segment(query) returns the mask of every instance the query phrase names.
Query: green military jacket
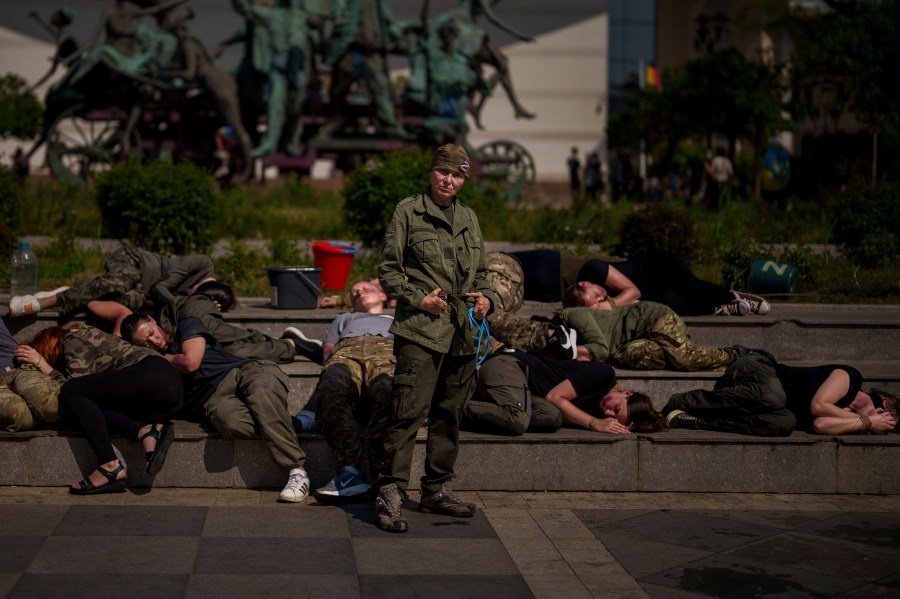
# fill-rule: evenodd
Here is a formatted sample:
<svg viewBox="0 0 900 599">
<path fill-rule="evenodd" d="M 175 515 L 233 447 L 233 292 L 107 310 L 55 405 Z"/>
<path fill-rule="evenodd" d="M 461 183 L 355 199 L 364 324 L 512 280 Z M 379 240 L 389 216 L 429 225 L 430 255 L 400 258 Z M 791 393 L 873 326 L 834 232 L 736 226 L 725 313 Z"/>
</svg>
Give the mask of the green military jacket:
<svg viewBox="0 0 900 599">
<path fill-rule="evenodd" d="M 614 361 L 628 343 L 636 339 L 647 338 L 647 334 L 654 325 L 671 311 L 670 307 L 653 302 L 641 302 L 607 310 L 598 310 L 580 307 L 564 309 L 559 313 L 563 324 L 577 331 L 577 345 L 585 346 L 592 354 L 593 360 L 603 362 Z"/>
<path fill-rule="evenodd" d="M 408 339 L 434 351 L 459 355 L 476 352 L 470 334 L 466 307 L 474 306 L 474 301 L 465 301 L 464 293 L 480 291 L 491 301 L 491 311 L 498 300 L 490 286 L 485 265 L 482 234 L 474 212 L 454 197 L 453 223 L 448 221 L 440 208 L 427 196 L 427 189 L 398 203 L 386 232 L 382 260 L 379 266 L 379 280 L 386 294 L 397 301 L 394 323 L 390 330 L 394 335 Z M 437 316 L 417 308 L 422 300 L 437 287 L 449 294 L 451 306 Z"/>
</svg>

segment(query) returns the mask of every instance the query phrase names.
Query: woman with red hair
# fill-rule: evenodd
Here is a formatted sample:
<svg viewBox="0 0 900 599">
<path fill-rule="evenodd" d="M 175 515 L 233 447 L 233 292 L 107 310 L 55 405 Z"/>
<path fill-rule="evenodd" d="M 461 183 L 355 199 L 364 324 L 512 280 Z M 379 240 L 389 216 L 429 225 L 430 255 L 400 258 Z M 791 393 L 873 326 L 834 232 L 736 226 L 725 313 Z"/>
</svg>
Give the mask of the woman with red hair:
<svg viewBox="0 0 900 599">
<path fill-rule="evenodd" d="M 154 475 L 162 468 L 169 447 L 174 439 L 174 430 L 170 418 L 181 409 L 183 397 L 181 378 L 171 364 L 153 351 L 135 346 L 117 337 L 90 327 L 71 329 L 51 327 L 39 333 L 31 343 L 20 345 L 14 352 L 19 363 L 32 363 L 46 374 L 65 381 L 60 389 L 59 402 L 65 418 L 83 432 L 98 461 L 97 469 L 81 481 L 72 485 L 69 490 L 73 494 L 84 495 L 124 491 L 127 485 L 126 469 L 116 455 L 110 440 L 112 434 L 140 440 L 145 451 L 147 474 Z"/>
</svg>

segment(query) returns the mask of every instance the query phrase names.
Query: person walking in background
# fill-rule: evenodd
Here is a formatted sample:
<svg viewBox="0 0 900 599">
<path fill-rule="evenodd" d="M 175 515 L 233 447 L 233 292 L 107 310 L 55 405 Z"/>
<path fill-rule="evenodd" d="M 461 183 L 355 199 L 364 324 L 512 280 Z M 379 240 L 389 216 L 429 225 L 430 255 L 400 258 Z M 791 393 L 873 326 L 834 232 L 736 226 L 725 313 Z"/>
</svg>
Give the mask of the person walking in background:
<svg viewBox="0 0 900 599">
<path fill-rule="evenodd" d="M 603 188 L 601 165 L 597 152 L 592 152 L 588 154 L 584 168 L 584 178 L 585 196 L 588 201 L 595 201 L 599 198 Z"/>
<path fill-rule="evenodd" d="M 386 466 L 373 485 L 377 492 L 375 506 L 378 527 L 386 531 L 402 533 L 409 529 L 401 510 L 402 497 L 408 486 L 416 435 L 427 416 L 429 424 L 419 510 L 466 518 L 474 515 L 475 505 L 458 500 L 451 488 L 459 445 L 459 427 L 463 405 L 471 397 L 476 381 L 476 348 L 469 322 L 481 322 L 492 311 L 495 298 L 488 281 L 484 259 L 483 238 L 475 213 L 456 198 L 472 166 L 464 147 L 448 143 L 435 151 L 431 164 L 429 187 L 399 202 L 387 229 L 378 278 L 388 296 L 397 300 L 395 320 L 390 330 L 395 336 L 394 351 L 397 361 L 391 395 L 390 418 L 376 452 L 384 456 Z"/>
<path fill-rule="evenodd" d="M 582 191 L 581 186 L 581 167 L 578 148 L 573 146 L 569 157 L 566 163 L 569 175 L 571 196 L 574 204 L 580 199 Z"/>
<path fill-rule="evenodd" d="M 719 209 L 723 194 L 729 189 L 731 179 L 734 174 L 732 163 L 726 155 L 724 148 L 720 147 L 716 149 L 716 155 L 710 160 L 704 164 L 708 182 L 706 189 L 706 200 L 708 208 Z"/>
</svg>

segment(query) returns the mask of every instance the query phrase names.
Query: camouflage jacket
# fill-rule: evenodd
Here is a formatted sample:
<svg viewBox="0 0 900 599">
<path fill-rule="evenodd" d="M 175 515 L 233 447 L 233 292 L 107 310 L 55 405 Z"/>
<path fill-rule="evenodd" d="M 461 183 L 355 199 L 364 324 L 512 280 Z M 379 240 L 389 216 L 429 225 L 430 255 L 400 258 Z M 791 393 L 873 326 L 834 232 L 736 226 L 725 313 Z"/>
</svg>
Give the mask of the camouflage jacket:
<svg viewBox="0 0 900 599">
<path fill-rule="evenodd" d="M 63 355 L 66 373 L 72 378 L 114 370 L 119 370 L 135 364 L 144 358 L 151 355 L 159 355 L 155 351 L 134 345 L 117 336 L 111 335 L 93 327 L 88 327 L 68 332 L 63 340 Z"/>
</svg>

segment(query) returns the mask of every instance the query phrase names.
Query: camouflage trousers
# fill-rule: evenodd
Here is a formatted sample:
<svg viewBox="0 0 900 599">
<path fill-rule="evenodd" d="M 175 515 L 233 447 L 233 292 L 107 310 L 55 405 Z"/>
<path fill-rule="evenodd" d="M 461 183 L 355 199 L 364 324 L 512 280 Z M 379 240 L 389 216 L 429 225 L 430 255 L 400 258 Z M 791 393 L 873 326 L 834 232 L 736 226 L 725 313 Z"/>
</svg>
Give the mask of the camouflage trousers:
<svg viewBox="0 0 900 599">
<path fill-rule="evenodd" d="M 30 364 L 7 372 L 0 377 L 0 430 L 12 432 L 29 430 L 42 423 L 53 423 L 59 419 L 58 400 L 60 384 Z"/>
<path fill-rule="evenodd" d="M 148 301 L 147 291 L 142 288 L 142 265 L 139 259 L 132 255 L 127 248 L 119 248 L 110 255 L 104 264 L 105 273 L 88 282 L 76 285 L 58 294 L 57 299 L 60 316 L 70 316 L 84 311 L 89 302 L 97 300 L 108 300 L 115 301 L 133 310 L 140 310 Z"/>
<path fill-rule="evenodd" d="M 696 345 L 692 342 L 686 323 L 673 311 L 668 311 L 668 314 L 656 322 L 645 336 L 628 342 L 622 349 L 617 351 L 611 358 L 621 366 L 642 370 L 669 369 L 681 371 L 722 370 L 747 351 L 736 347 L 718 348 Z"/>
<path fill-rule="evenodd" d="M 393 352 L 393 341 L 378 335 L 365 335 L 342 340 L 336 345 L 322 373 L 316 388 L 309 401 L 316 409 L 316 420 L 321 431 L 335 454 L 339 466 L 350 465 L 374 472 L 380 471 L 384 461 L 383 456 L 374 455 L 365 447 L 367 443 L 375 447 L 381 444 L 371 444 L 371 439 L 381 436 L 390 408 L 390 398 L 396 359 Z M 363 463 L 362 456 L 368 453 L 368 463 Z"/>
<path fill-rule="evenodd" d="M 494 311 L 488 318 L 492 338 L 501 344 L 507 345 L 528 351 L 540 351 L 546 344 L 548 337 L 547 323 L 529 320 L 516 315 L 524 300 L 524 275 L 521 265 L 517 259 L 510 255 L 502 252 L 490 252 L 486 256 L 487 277 L 492 289 L 499 299 L 499 304 L 494 306 Z M 498 344 L 495 349 L 500 349 Z"/>
</svg>

